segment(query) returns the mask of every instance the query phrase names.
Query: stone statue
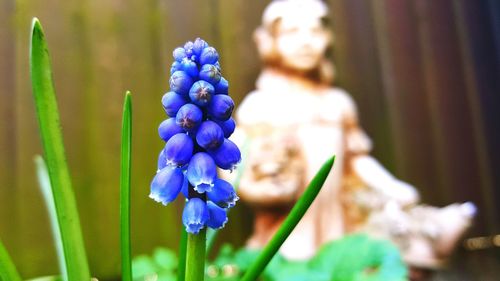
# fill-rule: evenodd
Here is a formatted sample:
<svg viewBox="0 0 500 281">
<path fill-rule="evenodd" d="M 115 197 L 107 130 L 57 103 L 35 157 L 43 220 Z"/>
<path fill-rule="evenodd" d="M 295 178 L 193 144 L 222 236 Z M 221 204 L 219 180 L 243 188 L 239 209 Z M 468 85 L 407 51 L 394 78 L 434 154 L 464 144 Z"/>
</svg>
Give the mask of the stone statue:
<svg viewBox="0 0 500 281">
<path fill-rule="evenodd" d="M 315 201 L 280 250 L 283 255 L 290 259 L 306 259 L 312 257 L 320 246 L 347 233 L 367 229 L 372 213 L 382 213 L 387 204 L 394 205 L 405 213 L 419 201 L 419 195 L 414 187 L 395 178 L 369 154 L 373 144 L 359 125 L 356 106 L 350 95 L 340 88 L 332 87 L 334 68 L 327 54 L 334 37 L 326 24 L 328 9 L 324 3 L 318 0 L 279 0 L 271 3 L 265 10 L 261 26 L 255 31 L 254 36 L 264 67 L 256 83 L 256 90 L 247 95 L 237 110 L 238 127 L 233 139 L 243 147 L 244 158 L 241 178 L 238 192 L 243 201 L 252 207 L 255 213 L 254 232 L 248 242 L 248 247 L 262 247 L 269 241 L 309 182 L 324 162 L 332 155 L 336 155 L 335 165 L 324 186 Z M 380 201 L 380 206 L 371 206 L 369 202 L 358 201 L 367 191 Z M 350 206 L 349 202 L 356 202 L 357 206 Z"/>
</svg>

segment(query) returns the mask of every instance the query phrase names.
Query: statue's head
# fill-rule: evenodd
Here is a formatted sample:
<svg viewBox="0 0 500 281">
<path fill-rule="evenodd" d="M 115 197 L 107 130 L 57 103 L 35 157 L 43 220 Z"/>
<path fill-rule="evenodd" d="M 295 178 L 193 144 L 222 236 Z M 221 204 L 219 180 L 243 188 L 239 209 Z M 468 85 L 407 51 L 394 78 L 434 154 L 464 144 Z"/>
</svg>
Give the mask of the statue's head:
<svg viewBox="0 0 500 281">
<path fill-rule="evenodd" d="M 327 50 L 328 50 L 332 40 L 332 35 L 327 25 L 328 8 L 321 0 L 275 0 L 268 5 L 263 14 L 262 24 L 255 32 L 254 37 L 256 41 L 259 53 L 265 64 L 289 70 L 309 76 L 323 82 L 331 82 L 333 74 L 333 69 L 331 64 L 326 57 Z"/>
</svg>

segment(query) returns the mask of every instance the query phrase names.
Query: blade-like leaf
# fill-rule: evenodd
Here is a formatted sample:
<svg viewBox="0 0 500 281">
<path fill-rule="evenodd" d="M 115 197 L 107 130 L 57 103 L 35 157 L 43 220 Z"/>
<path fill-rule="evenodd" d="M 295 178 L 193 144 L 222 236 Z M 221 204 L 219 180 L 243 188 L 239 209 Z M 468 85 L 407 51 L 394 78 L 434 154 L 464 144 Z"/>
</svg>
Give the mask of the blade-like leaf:
<svg viewBox="0 0 500 281">
<path fill-rule="evenodd" d="M 3 245 L 1 241 L 0 242 L 0 281 L 21 281 L 22 279 L 18 272 L 7 251 Z"/>
<path fill-rule="evenodd" d="M 254 261 L 241 280 L 244 281 L 251 281 L 256 280 L 276 253 L 298 223 L 314 200 L 321 189 L 334 163 L 335 155 L 324 164 L 312 180 L 309 185 L 290 212 L 289 214 L 279 229 L 260 254 L 256 261 Z"/>
<path fill-rule="evenodd" d="M 50 179 L 46 165 L 45 161 L 40 155 L 36 155 L 34 160 L 36 166 L 37 176 L 39 184 L 49 215 L 52 231 L 53 236 L 56 247 L 59 265 L 62 276 L 67 276 L 67 271 L 65 261 L 65 255 L 62 242 L 60 226 L 58 221 L 56 209 L 54 199 L 54 194 L 51 192 L 53 191 L 50 183 Z"/>
<path fill-rule="evenodd" d="M 90 276 L 76 204 L 71 184 L 69 170 L 66 161 L 55 93 L 53 83 L 48 50 L 42 27 L 38 19 L 34 18 L 32 24 L 30 52 L 30 68 L 34 99 L 40 128 L 40 133 L 51 184 L 55 207 L 59 224 L 67 271 L 67 276 L 63 276 L 63 279 L 73 281 L 83 281 L 90 280 Z"/>
<path fill-rule="evenodd" d="M 124 102 L 122 123 L 121 160 L 120 192 L 120 231 L 121 253 L 122 276 L 122 280 L 127 281 L 132 281 L 131 256 L 130 225 L 130 191 L 131 169 L 131 148 L 132 126 L 132 110 L 131 93 L 127 91 Z"/>
</svg>

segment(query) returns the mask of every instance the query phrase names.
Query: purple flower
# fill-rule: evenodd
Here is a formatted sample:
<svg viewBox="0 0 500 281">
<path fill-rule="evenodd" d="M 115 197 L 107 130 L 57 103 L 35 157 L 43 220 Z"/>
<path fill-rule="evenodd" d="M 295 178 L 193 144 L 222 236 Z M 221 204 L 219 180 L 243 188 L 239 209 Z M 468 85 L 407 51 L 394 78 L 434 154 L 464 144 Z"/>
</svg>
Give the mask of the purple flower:
<svg viewBox="0 0 500 281">
<path fill-rule="evenodd" d="M 194 41 L 193 46 L 193 54 L 198 57 L 200 56 L 203 50 L 204 49 L 209 46 L 208 45 L 203 39 L 198 38 Z"/>
<path fill-rule="evenodd" d="M 158 128 L 159 135 L 166 143 L 158 158 L 157 173 L 152 182 L 150 197 L 156 201 L 165 204 L 172 202 L 181 192 L 187 200 L 182 217 L 187 232 L 196 234 L 206 226 L 216 229 L 224 227 L 227 220 L 227 210 L 235 205 L 239 198 L 229 182 L 217 178 L 217 166 L 223 169 L 233 169 L 240 162 L 241 154 L 235 144 L 227 139 L 235 131 L 235 123 L 231 116 L 235 104 L 228 94 L 228 81 L 222 77 L 218 52 L 198 37 L 194 42 L 189 41 L 182 47 L 176 48 L 173 52 L 174 61 L 170 69 L 171 76 L 169 82 L 171 90 L 162 97 L 162 104 L 167 114 L 172 117 L 162 122 Z"/>
<path fill-rule="evenodd" d="M 228 89 L 229 85 L 227 80 L 223 77 L 221 77 L 220 81 L 214 86 L 216 95 L 217 94 L 228 94 Z"/>
<path fill-rule="evenodd" d="M 198 193 L 203 193 L 207 191 L 211 191 L 215 180 L 217 176 L 216 164 L 210 155 L 204 152 L 197 152 L 191 159 L 188 166 L 186 175 L 189 182 Z"/>
<path fill-rule="evenodd" d="M 199 78 L 213 85 L 217 85 L 221 79 L 221 75 L 220 72 L 214 65 L 210 64 L 206 64 L 204 65 L 203 65 L 199 72 Z"/>
<path fill-rule="evenodd" d="M 166 205 L 174 200 L 175 200 L 181 189 L 184 181 L 184 175 L 180 169 L 167 166 L 159 171 L 154 178 L 151 184 L 151 191 L 149 197 L 156 201 Z"/>
<path fill-rule="evenodd" d="M 195 62 L 187 58 L 184 58 L 181 63 L 182 67 L 182 70 L 192 77 L 195 78 L 198 76 L 198 68 Z"/>
<path fill-rule="evenodd" d="M 216 121 L 217 123 L 222 129 L 224 133 L 224 137 L 227 138 L 228 138 L 232 135 L 234 131 L 236 126 L 235 122 L 233 118 L 229 118 L 228 120 L 224 121 Z"/>
<path fill-rule="evenodd" d="M 211 47 L 207 47 L 205 48 L 204 48 L 200 56 L 200 57 L 199 61 L 201 65 L 208 64 L 213 64 L 217 62 L 219 57 L 219 56 L 215 48 Z"/>
<path fill-rule="evenodd" d="M 208 203 L 207 201 L 207 207 L 209 215 L 209 218 L 207 222 L 207 226 L 213 229 L 219 229 L 224 227 L 228 220 L 227 213 L 225 209 L 221 208 L 213 203 L 209 201 Z"/>
<path fill-rule="evenodd" d="M 188 103 L 181 107 L 178 112 L 176 116 L 176 124 L 181 127 L 185 129 L 186 131 L 191 132 L 198 127 L 201 122 L 203 117 L 203 113 L 197 105 L 191 104 Z"/>
<path fill-rule="evenodd" d="M 185 58 L 187 57 L 186 52 L 184 48 L 179 47 L 175 49 L 174 48 L 173 55 L 174 59 L 178 62 L 180 62 Z"/>
<path fill-rule="evenodd" d="M 225 138 L 223 144 L 218 148 L 214 150 L 210 151 L 210 155 L 212 156 L 215 161 L 216 165 L 222 169 L 229 170 L 233 170 L 236 166 L 241 160 L 241 154 L 237 146 L 231 141 Z"/>
<path fill-rule="evenodd" d="M 165 111 L 167 115 L 171 117 L 175 116 L 180 108 L 181 107 L 188 102 L 186 98 L 172 91 L 170 91 L 165 94 L 162 98 L 162 104 Z"/>
<path fill-rule="evenodd" d="M 166 160 L 168 165 L 179 166 L 183 166 L 189 162 L 193 154 L 194 143 L 190 137 L 184 133 L 179 133 L 170 138 L 166 144 L 164 150 Z"/>
<path fill-rule="evenodd" d="M 212 85 L 205 81 L 202 80 L 195 82 L 189 91 L 189 96 L 192 102 L 202 107 L 208 104 L 211 100 L 214 93 L 214 89 Z"/>
<path fill-rule="evenodd" d="M 179 70 L 182 70 L 182 66 L 180 62 L 176 61 L 174 61 L 171 66 L 170 71 L 170 75 L 171 75 L 175 72 Z"/>
<path fill-rule="evenodd" d="M 214 95 L 211 102 L 210 103 L 207 108 L 208 114 L 212 117 L 216 119 L 221 121 L 225 121 L 229 119 L 231 115 L 234 108 L 234 103 L 232 99 L 227 95 L 219 94 L 221 95 Z"/>
<path fill-rule="evenodd" d="M 157 170 L 158 173 L 159 171 L 167 166 L 166 161 L 167 163 L 164 151 L 164 149 L 162 149 L 158 157 Z"/>
<path fill-rule="evenodd" d="M 207 198 L 214 203 L 220 207 L 225 208 L 230 208 L 234 206 L 239 199 L 232 185 L 228 182 L 224 180 L 220 179 L 216 179 L 213 187 L 211 191 L 207 193 Z"/>
<path fill-rule="evenodd" d="M 178 70 L 180 71 L 175 71 L 172 75 L 169 81 L 171 90 L 179 94 L 183 95 L 187 95 L 193 83 L 192 79 L 186 72 L 182 71 Z"/>
<path fill-rule="evenodd" d="M 200 230 L 204 228 L 206 224 L 209 219 L 209 212 L 206 203 L 202 200 L 198 198 L 190 198 L 186 204 L 183 211 L 182 220 L 187 232 L 197 234 Z"/>
<path fill-rule="evenodd" d="M 159 126 L 158 131 L 160 138 L 161 138 L 166 142 L 173 136 L 176 134 L 184 132 L 184 129 L 176 124 L 176 122 L 175 118 L 171 118 L 164 120 Z"/>
<path fill-rule="evenodd" d="M 218 148 L 223 142 L 224 138 L 224 133 L 221 127 L 216 123 L 212 121 L 208 120 L 202 123 L 198 129 L 196 136 L 196 140 L 199 146 L 205 149 L 209 150 Z"/>
</svg>

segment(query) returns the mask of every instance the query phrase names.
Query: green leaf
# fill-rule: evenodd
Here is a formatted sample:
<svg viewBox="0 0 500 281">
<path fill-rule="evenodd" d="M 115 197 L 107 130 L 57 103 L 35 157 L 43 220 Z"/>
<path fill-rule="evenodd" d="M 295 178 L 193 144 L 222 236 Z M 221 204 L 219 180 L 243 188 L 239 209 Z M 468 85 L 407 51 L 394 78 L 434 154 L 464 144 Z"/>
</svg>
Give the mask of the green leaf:
<svg viewBox="0 0 500 281">
<path fill-rule="evenodd" d="M 292 209 L 287 217 L 277 232 L 263 250 L 255 262 L 250 267 L 243 277 L 241 281 L 249 281 L 256 280 L 268 264 L 303 216 L 318 194 L 334 164 L 335 155 L 326 162 L 323 165 Z"/>
<path fill-rule="evenodd" d="M 173 271 L 177 270 L 178 262 L 176 254 L 172 250 L 164 248 L 156 248 L 153 254 L 153 258 L 155 262 L 162 270 L 167 271 Z"/>
<path fill-rule="evenodd" d="M 131 94 L 128 90 L 125 95 L 123 110 L 122 126 L 121 155 L 120 186 L 120 235 L 122 280 L 127 281 L 132 281 L 131 251 L 130 228 L 130 192 L 131 170 L 131 148 L 132 126 L 132 109 Z"/>
<path fill-rule="evenodd" d="M 407 279 L 407 270 L 398 250 L 394 245 L 387 241 L 373 239 L 363 234 L 354 234 L 335 241 L 330 242 L 322 246 L 322 247 L 315 257 L 309 261 L 309 265 L 310 271 L 325 273 L 331 281 L 353 280 L 358 281 L 398 281 Z M 287 280 L 285 279 L 275 279 L 278 280 Z"/>
<path fill-rule="evenodd" d="M 21 281 L 22 279 L 17 270 L 7 251 L 3 245 L 3 244 L 0 240 L 0 281 Z"/>
<path fill-rule="evenodd" d="M 38 19 L 34 18 L 32 24 L 30 52 L 30 68 L 34 99 L 40 128 L 40 133 L 51 184 L 63 248 L 67 274 L 63 279 L 71 281 L 81 281 L 90 280 L 90 276 L 76 204 L 71 184 L 69 170 L 66 161 L 62 136 L 60 126 L 59 115 L 53 83 L 48 50 L 42 27 Z"/>
<path fill-rule="evenodd" d="M 39 277 L 27 280 L 25 281 L 62 281 L 63 279 L 59 276 L 45 276 L 43 277 Z"/>
<path fill-rule="evenodd" d="M 34 159 L 36 167 L 37 175 L 39 186 L 43 196 L 48 212 L 54 241 L 56 248 L 58 259 L 60 271 L 62 276 L 67 276 L 67 270 L 65 262 L 65 255 L 62 242 L 61 235 L 61 229 L 58 221 L 53 192 L 52 187 L 50 183 L 50 179 L 46 164 L 44 160 L 40 155 L 36 155 Z"/>
</svg>

